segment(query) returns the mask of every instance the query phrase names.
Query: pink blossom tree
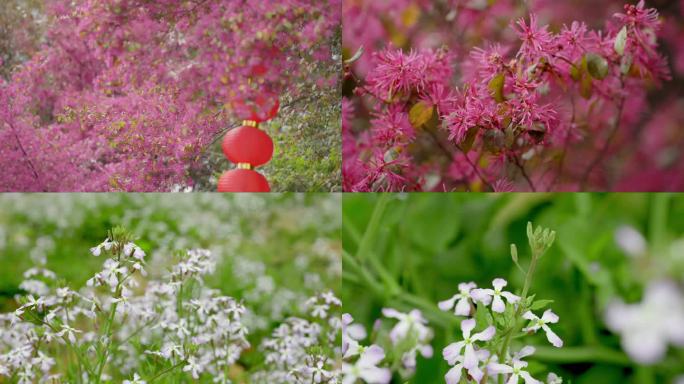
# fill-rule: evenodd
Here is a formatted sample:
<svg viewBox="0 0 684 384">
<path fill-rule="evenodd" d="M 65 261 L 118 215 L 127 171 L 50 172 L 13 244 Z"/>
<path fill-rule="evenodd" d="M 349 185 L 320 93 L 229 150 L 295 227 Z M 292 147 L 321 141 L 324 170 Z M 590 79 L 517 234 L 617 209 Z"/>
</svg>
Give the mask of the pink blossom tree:
<svg viewBox="0 0 684 384">
<path fill-rule="evenodd" d="M 335 50 L 340 24 L 340 1 L 288 0 L 158 0 L 49 0 L 44 3 L 47 17 L 45 43 L 29 59 L 14 69 L 10 77 L 0 84 L 0 191 L 167 191 L 207 183 L 206 176 L 221 169 L 207 170 L 208 149 L 219 135 L 245 118 L 243 108 L 257 95 L 278 95 L 286 108 L 297 110 L 296 100 L 304 106 L 317 89 L 336 90 L 336 76 L 331 76 L 326 69 L 336 67 Z"/>
</svg>

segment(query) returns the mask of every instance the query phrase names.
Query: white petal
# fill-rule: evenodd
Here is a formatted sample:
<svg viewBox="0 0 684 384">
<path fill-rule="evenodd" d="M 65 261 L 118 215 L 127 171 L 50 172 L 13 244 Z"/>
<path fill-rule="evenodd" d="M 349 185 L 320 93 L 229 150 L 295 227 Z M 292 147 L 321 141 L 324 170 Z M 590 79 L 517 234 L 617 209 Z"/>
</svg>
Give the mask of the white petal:
<svg viewBox="0 0 684 384">
<path fill-rule="evenodd" d="M 389 369 L 385 368 L 373 367 L 365 367 L 360 373 L 360 377 L 368 383 L 371 384 L 384 384 L 388 383 L 391 379 L 391 373 Z"/>
<path fill-rule="evenodd" d="M 471 292 L 471 296 L 475 301 L 479 301 L 487 305 L 491 302 L 491 296 L 494 295 L 494 291 L 490 289 L 473 289 Z"/>
<path fill-rule="evenodd" d="M 505 310 L 505 305 L 503 301 L 499 295 L 495 295 L 493 299 L 492 306 L 493 307 L 491 307 L 493 311 L 499 313 L 503 313 Z"/>
<path fill-rule="evenodd" d="M 442 301 L 441 300 L 438 304 L 439 309 L 443 311 L 447 311 L 453 308 L 457 297 L 455 294 L 452 298 Z"/>
<path fill-rule="evenodd" d="M 554 313 L 553 313 L 551 309 L 547 309 L 543 314 L 541 320 L 546 323 L 556 323 L 559 321 L 559 317 Z"/>
<path fill-rule="evenodd" d="M 506 383 L 507 384 L 518 384 L 519 378 L 520 377 L 516 374 L 513 374 Z"/>
<path fill-rule="evenodd" d="M 493 280 L 492 284 L 495 290 L 500 290 L 506 286 L 507 285 L 507 281 L 501 278 L 498 278 Z"/>
<path fill-rule="evenodd" d="M 449 364 L 449 365 L 453 365 L 458 359 L 461 355 L 461 351 L 463 347 L 464 343 L 463 341 L 452 343 L 443 349 L 442 353 L 443 357 Z"/>
<path fill-rule="evenodd" d="M 515 303 L 519 302 L 520 298 L 520 297 L 509 292 L 505 291 L 500 293 L 502 294 L 501 295 L 505 297 L 509 303 Z"/>
<path fill-rule="evenodd" d="M 356 340 L 361 340 L 366 338 L 367 334 L 367 333 L 363 325 L 359 324 L 351 324 L 346 327 L 346 334 L 350 337 Z"/>
<path fill-rule="evenodd" d="M 489 373 L 498 374 L 506 374 L 514 372 L 512 367 L 505 364 L 495 363 L 491 363 L 487 365 L 487 369 Z"/>
<path fill-rule="evenodd" d="M 535 353 L 536 349 L 532 346 L 524 346 L 517 354 L 517 359 L 521 359 L 525 357 L 529 356 Z"/>
<path fill-rule="evenodd" d="M 476 366 L 470 369 L 468 369 L 468 374 L 476 381 L 474 382 L 479 382 L 483 379 L 484 374 L 480 368 L 476 365 Z"/>
<path fill-rule="evenodd" d="M 466 338 L 470 337 L 471 332 L 474 328 L 477 322 L 473 319 L 466 319 L 461 322 L 461 328 L 464 338 Z"/>
<path fill-rule="evenodd" d="M 563 346 L 563 342 L 547 325 L 543 325 L 542 327 L 546 333 L 547 338 L 550 343 L 556 347 L 559 348 Z"/>
<path fill-rule="evenodd" d="M 357 366 L 373 366 L 383 360 L 385 356 L 384 350 L 377 345 L 373 344 L 364 351 L 361 356 L 357 362 Z"/>
<path fill-rule="evenodd" d="M 467 292 L 471 290 L 477 286 L 474 282 L 469 282 L 467 283 L 460 283 L 458 286 L 459 291 L 465 291 Z"/>
<path fill-rule="evenodd" d="M 462 367 L 459 363 L 449 370 L 445 376 L 446 384 L 458 384 L 461 378 L 462 371 Z"/>
<path fill-rule="evenodd" d="M 541 382 L 531 377 L 531 376 L 528 372 L 524 371 L 521 371 L 520 374 L 526 384 L 542 384 Z"/>
<path fill-rule="evenodd" d="M 477 367 L 479 360 L 472 345 L 473 344 L 467 344 L 465 347 L 463 366 L 467 369 L 469 370 Z"/>
<path fill-rule="evenodd" d="M 659 362 L 666 355 L 667 349 L 667 340 L 662 338 L 657 331 L 644 329 L 636 332 L 626 333 L 622 335 L 622 346 L 626 353 L 635 361 L 642 364 L 651 364 Z"/>
<path fill-rule="evenodd" d="M 523 314 L 523 318 L 529 320 L 535 320 L 540 319 L 530 311 L 528 311 Z"/>
<path fill-rule="evenodd" d="M 470 304 L 467 298 L 462 298 L 457 302 L 455 310 L 455 314 L 459 316 L 468 316 L 470 315 L 471 309 Z"/>
<path fill-rule="evenodd" d="M 484 330 L 483 331 L 476 334 L 472 337 L 472 340 L 485 341 L 487 341 L 491 339 L 495 334 L 496 330 L 494 326 L 490 326 Z"/>
<path fill-rule="evenodd" d="M 431 358 L 433 355 L 433 349 L 431 345 L 427 345 L 420 348 L 421 355 L 425 358 Z"/>
<path fill-rule="evenodd" d="M 401 318 L 403 314 L 400 312 L 394 309 L 390 308 L 384 308 L 383 307 L 382 312 L 385 317 L 392 318 L 401 319 Z"/>
</svg>

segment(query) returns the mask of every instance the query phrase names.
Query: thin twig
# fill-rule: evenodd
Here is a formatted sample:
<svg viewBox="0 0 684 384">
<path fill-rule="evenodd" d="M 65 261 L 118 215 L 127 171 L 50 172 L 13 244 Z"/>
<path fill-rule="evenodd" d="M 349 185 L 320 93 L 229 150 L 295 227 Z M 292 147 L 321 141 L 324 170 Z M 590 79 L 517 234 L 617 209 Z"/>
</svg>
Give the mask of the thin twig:
<svg viewBox="0 0 684 384">
<path fill-rule="evenodd" d="M 585 190 L 588 180 L 590 174 L 597 164 L 602 161 L 612 141 L 616 135 L 619 127 L 623 112 L 625 100 L 626 99 L 624 95 L 622 95 L 618 104 L 618 108 L 617 115 L 612 125 L 611 129 L 607 138 L 601 149 L 599 150 L 597 155 L 589 165 L 584 172 L 582 178 L 581 184 L 582 190 Z M 621 90 L 624 89 L 624 82 L 621 77 Z"/>
<path fill-rule="evenodd" d="M 522 175 L 529 185 L 533 192 L 536 192 L 536 188 L 532 181 L 531 180 L 524 167 L 517 155 L 513 156 L 514 163 L 520 170 Z"/>
<path fill-rule="evenodd" d="M 465 152 L 459 145 L 455 145 L 456 148 L 463 153 L 466 160 L 476 174 L 480 179 L 489 189 L 494 190 L 492 186 L 480 172 L 476 165 L 472 162 Z M 439 148 L 449 157 L 452 162 L 455 161 L 453 154 L 439 139 L 433 131 L 425 130 L 430 134 L 431 138 L 435 141 Z"/>
</svg>

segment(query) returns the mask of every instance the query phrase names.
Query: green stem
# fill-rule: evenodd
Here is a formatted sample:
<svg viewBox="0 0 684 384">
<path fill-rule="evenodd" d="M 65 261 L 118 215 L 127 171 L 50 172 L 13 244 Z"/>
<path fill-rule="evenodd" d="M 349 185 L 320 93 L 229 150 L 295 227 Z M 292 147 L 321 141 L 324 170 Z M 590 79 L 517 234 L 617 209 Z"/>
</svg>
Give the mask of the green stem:
<svg viewBox="0 0 684 384">
<path fill-rule="evenodd" d="M 552 363 L 564 364 L 587 363 L 600 363 L 611 364 L 628 367 L 633 364 L 627 355 L 621 351 L 617 351 L 600 345 L 593 345 L 591 346 L 585 346 L 557 348 L 549 346 L 535 346 L 535 358 L 541 361 Z"/>
<path fill-rule="evenodd" d="M 184 361 L 180 361 L 180 362 L 158 373 L 147 381 L 148 384 L 151 383 L 167 374 L 180 366 L 186 362 Z"/>
<path fill-rule="evenodd" d="M 513 326 L 507 331 L 505 339 L 499 354 L 499 361 L 505 361 L 512 335 L 518 332 L 521 326 L 519 319 L 525 306 L 528 293 L 531 285 L 532 279 L 540 253 L 533 248 L 531 262 L 527 272 L 520 301 L 513 318 L 514 322 Z"/>
<path fill-rule="evenodd" d="M 375 238 L 380 225 L 380 220 L 389 201 L 390 194 L 382 193 L 380 196 L 375 206 L 369 222 L 356 253 L 357 259 L 364 260 L 368 255 L 371 246 Z"/>
<path fill-rule="evenodd" d="M 660 194 L 654 194 L 652 198 L 653 207 L 651 210 L 649 220 L 649 239 L 655 252 L 660 252 L 665 245 L 667 226 L 667 220 L 669 200 L 671 196 L 665 192 Z"/>
</svg>

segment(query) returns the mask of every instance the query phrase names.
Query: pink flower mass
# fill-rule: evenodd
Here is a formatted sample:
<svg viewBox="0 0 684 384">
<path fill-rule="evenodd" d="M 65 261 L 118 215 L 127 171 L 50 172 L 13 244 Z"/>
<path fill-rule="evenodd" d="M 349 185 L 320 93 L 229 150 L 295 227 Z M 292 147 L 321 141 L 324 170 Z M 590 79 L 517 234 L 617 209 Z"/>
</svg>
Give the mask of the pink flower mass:
<svg viewBox="0 0 684 384">
<path fill-rule="evenodd" d="M 315 65 L 333 63 L 332 42 L 340 27 L 340 0 L 252 0 L 244 1 L 222 0 L 51 0 L 45 2 L 47 24 L 44 42 L 34 55 L 13 70 L 11 76 L 0 82 L 0 191 L 164 191 L 193 185 L 193 175 L 202 169 L 201 159 L 217 135 L 246 118 L 243 110 L 259 95 L 298 97 L 301 90 L 292 83 L 314 76 Z"/>
<path fill-rule="evenodd" d="M 471 191 L 684 190 L 683 178 L 671 176 L 684 173 L 684 138 L 680 130 L 683 112 L 672 106 L 683 102 L 678 90 L 682 72 L 670 70 L 669 56 L 676 57 L 682 28 L 681 14 L 668 9 L 665 17 L 643 1 L 625 5 L 612 0 L 598 8 L 590 1 L 581 1 L 570 11 L 563 1 L 505 1 L 487 2 L 453 0 L 445 2 L 343 0 L 345 70 L 343 102 L 347 111 L 343 122 L 344 188 L 348 191 Z M 664 135 L 672 140 L 656 140 Z"/>
</svg>

